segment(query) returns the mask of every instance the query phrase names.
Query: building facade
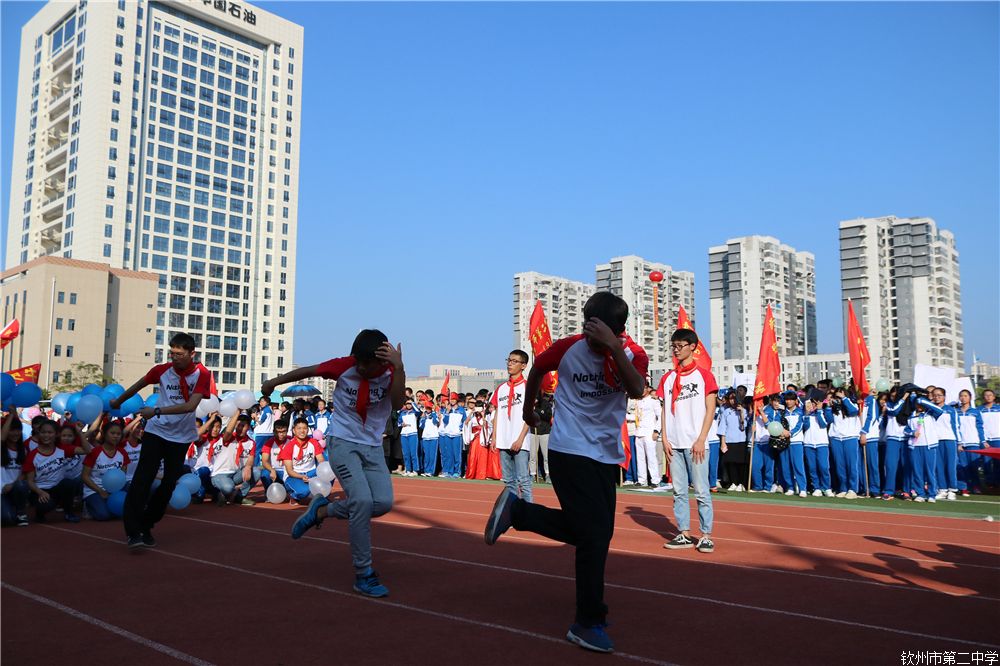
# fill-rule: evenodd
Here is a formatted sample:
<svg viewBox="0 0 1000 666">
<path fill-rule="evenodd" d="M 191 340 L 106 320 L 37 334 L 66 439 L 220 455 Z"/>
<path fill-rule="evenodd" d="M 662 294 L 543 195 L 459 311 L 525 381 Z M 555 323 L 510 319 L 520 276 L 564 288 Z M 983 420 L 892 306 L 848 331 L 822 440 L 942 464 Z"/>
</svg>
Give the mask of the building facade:
<svg viewBox="0 0 1000 666">
<path fill-rule="evenodd" d="M 78 363 L 96 364 L 108 376 L 125 385 L 129 385 L 145 374 L 153 364 L 158 276 L 149 272 L 128 271 L 105 264 L 48 256 L 44 256 L 0 273 L 0 301 L 3 307 L 3 322 L 19 319 L 22 333 L 0 352 L 0 367 L 3 372 L 41 362 L 39 385 L 45 389 L 68 380 L 67 373 Z"/>
<path fill-rule="evenodd" d="M 243 2 L 221 0 L 80 2 L 49 2 L 22 28 L 6 266 L 22 264 L 44 255 L 107 263 L 114 267 L 155 273 L 158 277 L 153 361 L 163 361 L 172 332 L 191 332 L 223 391 L 247 386 L 291 367 L 304 28 Z"/>
<path fill-rule="evenodd" d="M 513 294 L 513 343 L 515 348 L 524 350 L 533 357 L 529 336 L 530 318 L 537 301 L 541 300 L 553 341 L 582 331 L 583 321 L 583 307 L 589 297 L 595 293 L 595 285 L 559 277 L 532 272 L 522 272 L 514 275 Z"/>
<path fill-rule="evenodd" d="M 629 306 L 629 318 L 626 330 L 633 339 L 646 350 L 652 365 L 667 364 L 671 362 L 670 338 L 677 324 L 679 308 L 683 305 L 695 328 L 694 273 L 685 271 L 677 271 L 667 264 L 649 261 L 635 255 L 613 258 L 607 263 L 596 266 L 596 290 L 609 291 L 623 298 Z M 656 288 L 656 300 L 654 300 L 654 284 L 648 277 L 654 271 L 662 272 L 663 279 Z"/>
<path fill-rule="evenodd" d="M 932 218 L 901 218 L 886 216 L 875 218 L 862 218 L 840 222 L 840 244 L 842 301 L 846 323 L 848 300 L 852 301 L 872 359 L 872 372 L 895 381 L 912 382 L 915 365 L 922 364 L 954 369 L 960 373 L 964 373 L 964 346 L 958 252 L 952 232 L 939 229 Z"/>
<path fill-rule="evenodd" d="M 816 353 L 817 336 L 816 331 L 815 262 L 812 253 L 796 250 L 771 237 L 761 236 L 749 236 L 727 240 L 726 244 L 709 248 L 709 263 L 711 334 L 711 355 L 713 360 L 757 358 L 766 306 L 771 305 L 775 320 L 775 328 L 781 357 Z"/>
</svg>

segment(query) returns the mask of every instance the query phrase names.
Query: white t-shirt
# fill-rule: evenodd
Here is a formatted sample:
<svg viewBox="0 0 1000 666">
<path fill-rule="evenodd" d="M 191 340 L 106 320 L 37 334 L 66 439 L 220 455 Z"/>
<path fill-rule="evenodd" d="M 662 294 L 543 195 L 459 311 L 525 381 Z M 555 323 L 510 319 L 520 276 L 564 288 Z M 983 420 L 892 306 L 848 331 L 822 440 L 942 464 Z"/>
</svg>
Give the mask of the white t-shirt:
<svg viewBox="0 0 1000 666">
<path fill-rule="evenodd" d="M 4 486 L 17 480 L 21 473 L 22 465 L 18 464 L 16 460 L 16 450 L 8 448 L 3 454 L 4 458 L 4 463 L 2 467 L 2 478 L 0 478 L 0 485 Z"/>
<path fill-rule="evenodd" d="M 200 364 L 194 363 L 189 367 L 187 373 L 182 376 L 175 370 L 171 362 L 152 367 L 145 378 L 149 384 L 159 383 L 159 396 L 156 405 L 161 408 L 186 403 L 192 394 L 197 393 L 204 397 L 210 396 L 210 372 Z M 198 437 L 195 411 L 187 413 L 155 416 L 147 421 L 144 433 L 158 436 L 170 442 L 182 443 L 186 446 Z"/>
<path fill-rule="evenodd" d="M 284 469 L 283 463 L 280 459 L 280 455 L 282 450 L 289 440 L 287 439 L 281 443 L 273 438 L 266 441 L 261 455 L 270 456 L 268 460 L 273 470 L 283 473 Z"/>
<path fill-rule="evenodd" d="M 706 402 L 707 395 L 718 392 L 718 386 L 712 373 L 693 363 L 688 369 L 671 370 L 663 381 L 665 421 L 664 427 L 668 441 L 674 449 L 690 449 L 701 433 L 707 411 Z"/>
<path fill-rule="evenodd" d="M 501 384 L 492 395 L 490 401 L 495 409 L 495 440 L 496 448 L 500 450 L 510 450 L 514 442 L 520 434 L 524 427 L 523 410 L 526 382 L 522 375 L 516 379 Z M 521 450 L 531 451 L 531 433 L 526 433 L 522 445 Z"/>
<path fill-rule="evenodd" d="M 131 481 L 136 471 L 141 451 L 141 441 L 133 445 L 127 438 L 122 443 L 122 449 L 128 458 L 128 463 L 126 471 L 126 481 Z"/>
<path fill-rule="evenodd" d="M 236 469 L 236 456 L 239 446 L 235 441 L 231 441 L 227 442 L 225 436 L 222 436 L 210 442 L 207 446 L 210 471 L 212 476 L 221 475 L 232 475 Z"/>
<path fill-rule="evenodd" d="M 316 456 L 322 453 L 322 449 L 319 444 L 314 439 L 310 439 L 304 444 L 300 444 L 297 440 L 293 439 L 287 441 L 279 455 L 279 460 L 282 461 L 281 469 L 284 469 L 283 461 L 288 460 L 292 461 L 292 467 L 293 471 L 299 474 L 307 474 L 316 469 L 317 465 L 316 460 Z"/>
<path fill-rule="evenodd" d="M 104 490 L 102 480 L 106 471 L 114 468 L 125 470 L 129 465 L 130 459 L 122 449 L 116 449 L 113 454 L 109 456 L 102 446 L 96 446 L 85 458 L 83 466 L 91 468 L 91 480 Z M 83 497 L 87 498 L 97 492 L 84 483 L 83 490 Z"/>
<path fill-rule="evenodd" d="M 394 372 L 389 364 L 376 378 L 366 379 L 357 370 L 355 357 L 349 356 L 325 361 L 318 366 L 317 373 L 320 377 L 336 380 L 332 401 L 331 429 L 329 435 L 355 443 L 382 447 L 382 437 L 392 408 L 389 390 L 391 386 Z M 367 387 L 368 398 L 367 407 L 358 408 L 358 394 L 362 386 Z"/>
<path fill-rule="evenodd" d="M 29 452 L 24 461 L 22 469 L 26 474 L 35 471 L 35 485 L 44 490 L 51 489 L 64 479 L 66 468 L 75 456 L 75 448 L 70 446 L 61 447 L 57 446 L 51 454 L 44 455 L 37 448 Z"/>
<path fill-rule="evenodd" d="M 550 450 L 587 457 L 602 463 L 620 464 L 625 460 L 622 433 L 627 407 L 627 397 L 615 372 L 614 363 L 602 353 L 593 351 L 582 334 L 558 340 L 535 359 L 535 368 L 543 372 L 558 370 L 560 380 L 556 389 L 554 404 L 553 425 L 548 444 Z M 625 337 L 622 341 L 625 354 L 640 375 L 647 375 L 648 359 L 644 349 Z M 612 377 L 605 376 L 608 369 Z"/>
</svg>

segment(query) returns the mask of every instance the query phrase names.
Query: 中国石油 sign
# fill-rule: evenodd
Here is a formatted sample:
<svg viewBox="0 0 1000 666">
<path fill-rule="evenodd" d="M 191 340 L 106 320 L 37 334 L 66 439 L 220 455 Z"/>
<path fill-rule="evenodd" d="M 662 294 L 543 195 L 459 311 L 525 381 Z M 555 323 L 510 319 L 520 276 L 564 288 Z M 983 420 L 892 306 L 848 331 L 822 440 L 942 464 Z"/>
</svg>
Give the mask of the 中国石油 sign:
<svg viewBox="0 0 1000 666">
<path fill-rule="evenodd" d="M 238 3 L 225 0 L 203 0 L 204 5 L 211 5 L 220 12 L 227 13 L 234 18 L 241 19 L 245 22 L 251 25 L 256 25 L 256 17 L 254 12 Z"/>
</svg>

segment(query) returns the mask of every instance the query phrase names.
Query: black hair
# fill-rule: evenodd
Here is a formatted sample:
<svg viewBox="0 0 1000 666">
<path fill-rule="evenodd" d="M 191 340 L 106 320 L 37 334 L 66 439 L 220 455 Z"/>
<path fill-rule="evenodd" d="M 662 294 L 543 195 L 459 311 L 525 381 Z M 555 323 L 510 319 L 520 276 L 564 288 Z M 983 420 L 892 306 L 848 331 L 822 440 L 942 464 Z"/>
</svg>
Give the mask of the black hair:
<svg viewBox="0 0 1000 666">
<path fill-rule="evenodd" d="M 303 424 L 309 425 L 307 419 L 302 417 L 301 417 L 294 419 L 293 427 L 299 425 L 300 423 Z"/>
<path fill-rule="evenodd" d="M 47 416 L 40 414 L 31 419 L 31 426 L 33 430 L 39 426 L 42 422 L 49 420 Z"/>
<path fill-rule="evenodd" d="M 116 426 L 122 428 L 124 433 L 125 424 L 120 420 L 115 419 L 106 421 L 101 427 L 100 433 L 101 431 L 102 436 L 106 434 L 109 429 Z"/>
<path fill-rule="evenodd" d="M 288 430 L 289 424 L 286 419 L 282 418 L 275 421 L 273 427 L 275 430 L 280 429 Z"/>
<path fill-rule="evenodd" d="M 584 306 L 584 320 L 596 317 L 605 323 L 616 336 L 624 332 L 629 313 L 628 305 L 623 299 L 613 293 L 604 291 L 596 293 L 589 298 Z"/>
<path fill-rule="evenodd" d="M 519 357 L 522 362 L 527 363 L 530 357 L 526 352 L 520 349 L 516 349 L 512 351 L 511 350 L 510 354 Z"/>
<path fill-rule="evenodd" d="M 251 417 L 247 414 L 240 414 L 237 418 L 237 423 L 245 423 L 250 426 L 251 421 Z"/>
<path fill-rule="evenodd" d="M 375 360 L 375 353 L 382 344 L 388 342 L 387 336 L 379 330 L 375 329 L 363 329 L 357 336 L 352 344 L 351 355 L 358 361 L 370 361 Z"/>
<path fill-rule="evenodd" d="M 190 334 L 184 333 L 177 333 L 170 338 L 169 343 L 170 347 L 182 348 L 192 353 L 196 347 L 195 339 Z"/>
<path fill-rule="evenodd" d="M 433 400 L 435 397 L 435 392 L 431 389 L 425 389 L 424 394 Z"/>
<path fill-rule="evenodd" d="M 4 466 L 10 466 L 12 462 L 16 463 L 20 467 L 23 463 L 27 454 L 26 448 L 24 444 L 23 429 L 23 425 L 18 419 L 14 418 L 11 422 L 8 436 L 15 431 L 18 435 L 16 449 L 12 451 L 7 445 L 6 441 L 1 444 L 4 454 Z"/>
<path fill-rule="evenodd" d="M 681 328 L 676 330 L 671 337 L 671 342 L 683 342 L 689 344 L 696 345 L 699 341 L 697 334 L 694 330 Z"/>
</svg>

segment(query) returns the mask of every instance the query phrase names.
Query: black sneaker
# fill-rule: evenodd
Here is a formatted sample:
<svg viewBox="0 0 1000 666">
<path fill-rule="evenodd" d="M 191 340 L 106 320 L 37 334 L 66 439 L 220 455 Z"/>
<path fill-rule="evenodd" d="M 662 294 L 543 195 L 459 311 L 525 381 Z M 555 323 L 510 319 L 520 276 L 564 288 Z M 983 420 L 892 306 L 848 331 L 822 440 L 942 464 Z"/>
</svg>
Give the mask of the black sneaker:
<svg viewBox="0 0 1000 666">
<path fill-rule="evenodd" d="M 143 548 L 145 545 L 142 540 L 141 536 L 136 535 L 134 536 L 129 536 L 127 540 L 127 546 L 129 550 L 135 550 Z"/>
<path fill-rule="evenodd" d="M 685 549 L 694 547 L 695 543 L 690 537 L 683 534 L 678 534 L 670 541 L 664 544 L 664 548 L 671 549 Z"/>
<path fill-rule="evenodd" d="M 513 506 L 518 499 L 517 495 L 508 488 L 504 487 L 498 497 L 486 525 L 484 532 L 485 543 L 488 545 L 493 545 L 501 535 L 505 533 L 512 525 L 512 512 Z"/>
<path fill-rule="evenodd" d="M 216 497 L 215 500 L 216 505 L 222 507 L 226 506 L 228 502 L 224 494 L 220 492 Z"/>
<path fill-rule="evenodd" d="M 29 526 L 29 520 L 27 514 L 20 514 L 16 516 L 17 526 L 25 526 Z"/>
<path fill-rule="evenodd" d="M 707 536 L 702 536 L 698 541 L 695 547 L 698 552 L 706 553 L 710 553 L 714 551 L 714 544 L 712 540 Z"/>
<path fill-rule="evenodd" d="M 147 531 L 141 534 L 140 538 L 143 545 L 151 548 L 156 546 L 156 541 L 151 532 Z"/>
</svg>

